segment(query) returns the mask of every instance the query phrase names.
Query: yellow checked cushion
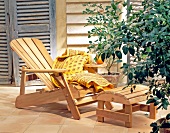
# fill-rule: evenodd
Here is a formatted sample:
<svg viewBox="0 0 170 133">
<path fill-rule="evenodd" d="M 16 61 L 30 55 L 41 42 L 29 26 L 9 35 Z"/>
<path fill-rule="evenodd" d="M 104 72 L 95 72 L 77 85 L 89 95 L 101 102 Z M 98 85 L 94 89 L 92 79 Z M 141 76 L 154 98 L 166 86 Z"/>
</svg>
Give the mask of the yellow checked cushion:
<svg viewBox="0 0 170 133">
<path fill-rule="evenodd" d="M 89 73 L 77 73 L 73 75 L 72 76 L 69 82 L 77 82 L 82 85 L 86 86 L 88 88 L 92 87 L 93 85 L 97 91 L 100 89 L 104 90 L 109 89 L 110 89 L 114 88 L 113 84 L 112 84 L 109 82 L 104 78 L 100 75 L 99 74 Z"/>
<path fill-rule="evenodd" d="M 67 70 L 64 74 L 65 78 L 68 80 L 70 79 L 70 75 L 77 73 L 79 73 L 83 72 L 84 63 L 85 64 L 89 62 L 89 55 L 74 55 L 76 56 L 71 56 L 66 58 L 64 61 L 62 59 L 61 61 L 56 58 L 53 64 L 52 68 L 55 69 L 67 69 Z M 57 86 L 58 86 L 57 82 L 52 78 L 53 83 Z"/>
</svg>

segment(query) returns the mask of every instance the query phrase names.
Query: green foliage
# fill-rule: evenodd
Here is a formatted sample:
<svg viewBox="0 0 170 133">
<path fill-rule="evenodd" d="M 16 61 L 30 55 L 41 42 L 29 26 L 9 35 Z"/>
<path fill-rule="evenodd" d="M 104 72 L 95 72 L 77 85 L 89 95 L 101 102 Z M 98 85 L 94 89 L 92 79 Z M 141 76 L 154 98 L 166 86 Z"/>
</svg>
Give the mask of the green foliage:
<svg viewBox="0 0 170 133">
<path fill-rule="evenodd" d="M 125 44 L 122 49 L 125 54 L 128 52 L 135 57 L 133 61 L 138 65 L 134 66 L 128 65 L 125 62 L 122 68 L 123 68 L 125 74 L 128 75 L 129 80 L 129 84 L 132 84 L 149 82 L 150 89 L 151 93 L 148 103 L 152 102 L 156 105 L 158 105 L 158 109 L 160 108 L 167 109 L 168 105 L 170 104 L 168 99 L 170 96 L 170 0 L 144 0 L 143 5 L 144 9 L 130 15 L 130 17 L 128 18 L 126 26 L 121 27 L 124 33 L 124 37 L 122 40 Z M 165 82 L 161 83 L 159 82 L 158 78 L 165 79 Z"/>
<path fill-rule="evenodd" d="M 121 7 L 126 6 L 126 3 L 121 4 L 121 2 L 114 2 L 112 1 L 110 5 L 106 6 L 103 5 L 99 3 L 93 3 L 95 4 L 90 3 L 82 5 L 86 7 L 85 11 L 82 13 L 90 15 L 87 19 L 88 22 L 86 26 L 91 25 L 94 27 L 89 31 L 88 32 L 88 38 L 96 37 L 98 38 L 94 41 L 89 41 L 90 45 L 88 48 L 90 52 L 95 53 L 98 55 L 102 55 L 102 59 L 106 61 L 108 73 L 110 73 L 110 69 L 114 62 L 115 64 L 116 60 L 116 59 L 120 59 L 116 62 L 121 62 L 122 56 L 122 54 L 120 50 L 122 45 L 122 41 L 120 41 L 121 36 L 123 36 L 123 33 L 121 29 L 122 26 L 125 26 L 125 22 L 119 20 L 120 15 L 122 14 Z M 127 53 L 127 51 L 125 48 L 125 52 Z"/>
<path fill-rule="evenodd" d="M 126 26 L 121 27 L 125 38 L 122 38 L 123 43 L 125 44 L 122 49 L 125 54 L 130 53 L 134 58 L 133 62 L 136 63 L 136 67 L 125 62 L 122 67 L 125 74 L 128 75 L 129 82 L 128 85 L 140 83 L 148 83 L 150 88 L 150 94 L 147 103 L 153 103 L 158 106 L 157 110 L 161 108 L 167 110 L 167 108 L 170 104 L 169 102 L 170 96 L 170 0 L 144 0 L 142 4 L 144 8 L 138 12 L 133 13 L 133 10 L 127 21 Z M 156 123 L 150 124 L 153 128 L 154 133 L 160 129 Z M 160 82 L 159 78 L 164 80 L 164 82 Z M 170 114 L 166 117 L 169 119 Z M 162 128 L 167 126 L 166 123 Z"/>
</svg>

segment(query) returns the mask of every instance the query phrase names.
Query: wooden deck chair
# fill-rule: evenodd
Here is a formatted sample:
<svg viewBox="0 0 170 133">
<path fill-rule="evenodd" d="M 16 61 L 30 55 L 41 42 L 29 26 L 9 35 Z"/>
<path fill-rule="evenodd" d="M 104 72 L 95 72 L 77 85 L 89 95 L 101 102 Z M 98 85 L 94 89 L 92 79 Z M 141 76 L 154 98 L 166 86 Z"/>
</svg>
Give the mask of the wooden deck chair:
<svg viewBox="0 0 170 133">
<path fill-rule="evenodd" d="M 68 107 L 70 110 L 74 119 L 80 119 L 80 113 L 78 109 L 79 106 L 84 105 L 91 103 L 96 102 L 96 96 L 93 88 L 89 89 L 85 89 L 80 86 L 78 86 L 68 85 L 68 84 L 63 75 L 63 72 L 67 71 L 66 70 L 62 69 L 52 69 L 53 60 L 52 59 L 46 49 L 43 43 L 39 40 L 35 38 L 20 38 L 11 41 L 10 45 L 13 51 L 15 51 L 19 56 L 26 64 L 27 67 L 22 67 L 21 80 L 20 90 L 20 94 L 16 99 L 15 106 L 18 108 L 22 108 L 30 106 L 34 106 L 44 104 L 55 102 L 59 101 L 66 100 L 68 104 Z M 34 93 L 25 94 L 25 89 L 26 73 L 28 72 L 32 72 L 36 74 L 47 87 L 47 88 L 52 91 L 37 91 Z M 50 76 L 55 74 L 53 73 L 59 73 L 59 76 L 54 78 L 58 81 L 59 85 L 60 84 L 61 88 L 55 88 L 55 87 L 52 82 Z M 87 93 L 91 93 L 95 95 L 85 97 Z M 107 104 L 107 108 L 112 108 L 110 104 L 108 102 Z"/>
</svg>

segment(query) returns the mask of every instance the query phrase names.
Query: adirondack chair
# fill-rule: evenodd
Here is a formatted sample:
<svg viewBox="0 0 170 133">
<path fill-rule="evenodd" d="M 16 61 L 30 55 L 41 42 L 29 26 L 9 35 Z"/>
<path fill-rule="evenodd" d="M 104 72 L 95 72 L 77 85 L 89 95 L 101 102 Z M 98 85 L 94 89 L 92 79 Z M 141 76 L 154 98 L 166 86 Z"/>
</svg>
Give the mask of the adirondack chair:
<svg viewBox="0 0 170 133">
<path fill-rule="evenodd" d="M 15 106 L 18 108 L 23 108 L 25 107 L 38 105 L 50 103 L 59 101 L 66 100 L 68 104 L 68 107 L 70 110 L 74 119 L 80 119 L 80 113 L 78 107 L 84 105 L 92 103 L 97 101 L 96 98 L 96 93 L 94 92 L 94 88 L 86 89 L 85 90 L 82 86 L 74 85 L 69 85 L 63 75 L 63 72 L 67 71 L 64 69 L 52 69 L 52 67 L 53 61 L 45 47 L 43 43 L 39 40 L 35 38 L 20 38 L 11 41 L 10 45 L 13 51 L 15 51 L 19 56 L 26 64 L 27 67 L 22 66 L 21 81 L 20 90 L 20 94 L 16 99 Z M 47 87 L 46 90 L 51 90 L 49 91 L 37 91 L 34 93 L 25 94 L 25 89 L 26 73 L 28 72 L 32 72 L 36 74 Z M 53 76 L 60 86 L 60 88 L 56 88 L 52 82 L 50 76 Z M 110 103 L 106 103 L 107 108 L 112 108 L 111 104 Z M 93 94 L 94 95 L 87 96 L 85 95 L 89 93 Z M 58 77 L 54 76 L 55 73 L 58 73 Z"/>
</svg>

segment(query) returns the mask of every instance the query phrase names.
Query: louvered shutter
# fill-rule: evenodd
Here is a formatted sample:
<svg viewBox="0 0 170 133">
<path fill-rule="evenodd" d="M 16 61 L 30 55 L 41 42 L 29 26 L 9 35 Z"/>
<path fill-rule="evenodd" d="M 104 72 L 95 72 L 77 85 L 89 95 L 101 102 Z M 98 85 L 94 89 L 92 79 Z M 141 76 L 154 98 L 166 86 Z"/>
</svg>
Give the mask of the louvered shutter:
<svg viewBox="0 0 170 133">
<path fill-rule="evenodd" d="M 11 15 L 11 19 L 13 20 L 12 25 L 12 37 L 13 39 L 18 38 L 31 37 L 40 39 L 44 44 L 46 48 L 52 57 L 53 58 L 55 58 L 56 54 L 56 31 L 55 24 L 56 26 L 55 12 L 56 14 L 55 5 L 55 0 L 11 0 L 10 3 L 10 8 L 13 13 Z M 20 84 L 20 77 L 21 71 L 20 73 L 21 68 L 24 64 L 24 63 L 14 52 L 14 59 L 15 59 L 13 63 L 14 65 L 14 70 L 15 84 L 18 85 Z"/>
<path fill-rule="evenodd" d="M 10 84 L 12 79 L 12 69 L 11 52 L 9 46 L 9 22 L 8 17 L 9 19 L 8 14 L 8 1 L 6 0 L 0 0 L 0 84 Z"/>
</svg>

